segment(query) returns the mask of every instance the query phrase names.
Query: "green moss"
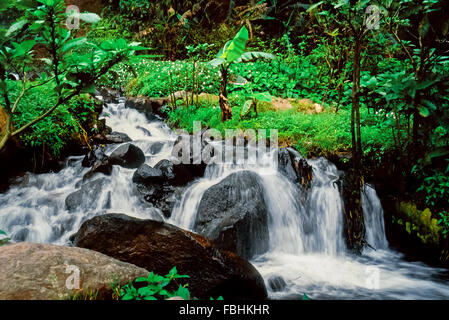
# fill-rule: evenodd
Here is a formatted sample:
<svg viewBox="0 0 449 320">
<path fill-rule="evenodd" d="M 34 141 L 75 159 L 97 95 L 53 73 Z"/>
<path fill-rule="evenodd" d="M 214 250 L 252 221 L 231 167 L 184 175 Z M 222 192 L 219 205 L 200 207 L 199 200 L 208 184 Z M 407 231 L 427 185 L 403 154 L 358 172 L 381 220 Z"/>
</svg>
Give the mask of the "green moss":
<svg viewBox="0 0 449 320">
<path fill-rule="evenodd" d="M 442 231 L 438 223 L 437 219 L 433 218 L 430 209 L 418 210 L 415 204 L 408 202 L 401 202 L 396 205 L 397 216 L 393 218 L 393 222 L 404 226 L 407 232 L 420 238 L 423 243 L 433 245 L 439 245 L 440 241 L 440 236 Z"/>
</svg>

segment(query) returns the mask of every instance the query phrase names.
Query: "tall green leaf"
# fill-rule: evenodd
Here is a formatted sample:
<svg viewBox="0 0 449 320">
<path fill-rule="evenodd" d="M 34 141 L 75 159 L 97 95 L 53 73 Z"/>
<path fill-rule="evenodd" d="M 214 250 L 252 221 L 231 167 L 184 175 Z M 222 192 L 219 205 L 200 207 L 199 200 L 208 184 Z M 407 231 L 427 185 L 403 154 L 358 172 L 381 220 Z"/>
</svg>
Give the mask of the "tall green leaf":
<svg viewBox="0 0 449 320">
<path fill-rule="evenodd" d="M 218 58 L 226 59 L 227 63 L 231 63 L 235 61 L 242 56 L 246 47 L 247 42 L 249 39 L 249 34 L 247 29 L 244 25 L 236 35 L 233 40 L 227 43 L 222 51 L 220 56 Z"/>
</svg>

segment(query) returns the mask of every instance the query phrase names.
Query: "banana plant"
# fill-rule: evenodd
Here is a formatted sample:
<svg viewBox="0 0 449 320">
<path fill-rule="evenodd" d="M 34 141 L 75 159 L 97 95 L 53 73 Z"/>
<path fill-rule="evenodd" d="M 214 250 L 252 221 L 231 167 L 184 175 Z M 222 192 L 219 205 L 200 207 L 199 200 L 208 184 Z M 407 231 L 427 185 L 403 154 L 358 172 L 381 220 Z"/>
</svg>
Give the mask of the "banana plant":
<svg viewBox="0 0 449 320">
<path fill-rule="evenodd" d="M 244 25 L 232 40 L 228 41 L 218 53 L 215 59 L 211 60 L 208 65 L 215 68 L 219 67 L 221 72 L 222 78 L 219 95 L 219 101 L 221 112 L 221 120 L 224 122 L 232 118 L 232 111 L 227 98 L 227 86 L 230 66 L 234 63 L 240 63 L 262 58 L 265 59 L 275 59 L 276 56 L 268 53 L 260 52 L 245 52 L 246 46 L 249 39 L 249 33 L 246 27 Z"/>
<path fill-rule="evenodd" d="M 240 119 L 241 119 L 247 115 L 252 110 L 250 109 L 254 109 L 257 118 L 258 114 L 257 108 L 258 106 L 258 102 L 272 102 L 273 98 L 269 92 L 263 92 L 261 93 L 251 93 L 250 95 L 246 95 L 247 100 L 245 102 L 241 110 L 240 115 Z"/>
</svg>

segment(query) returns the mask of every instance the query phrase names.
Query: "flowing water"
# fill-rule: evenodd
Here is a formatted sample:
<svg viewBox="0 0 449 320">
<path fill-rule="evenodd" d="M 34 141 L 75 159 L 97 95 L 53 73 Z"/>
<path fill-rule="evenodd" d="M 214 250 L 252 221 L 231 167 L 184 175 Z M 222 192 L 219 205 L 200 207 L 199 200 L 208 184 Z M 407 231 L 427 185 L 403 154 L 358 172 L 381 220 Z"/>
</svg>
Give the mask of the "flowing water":
<svg viewBox="0 0 449 320">
<path fill-rule="evenodd" d="M 449 282 L 445 270 L 430 267 L 422 263 L 405 261 L 401 254 L 390 249 L 386 240 L 382 206 L 373 187 L 366 185 L 363 194 L 363 206 L 366 222 L 367 240 L 376 250 L 368 249 L 359 257 L 346 252 L 343 234 L 343 205 L 339 187 L 341 174 L 333 164 L 323 158 L 307 161 L 313 167 L 313 182 L 307 191 L 294 185 L 279 172 L 275 161 L 276 151 L 262 156 L 251 164 L 214 164 L 207 167 L 204 177 L 191 184 L 179 198 L 168 221 L 185 229 L 193 229 L 198 206 L 205 191 L 231 174 L 243 170 L 249 170 L 259 175 L 269 216 L 269 250 L 251 261 L 265 279 L 270 297 L 276 299 L 301 299 L 304 293 L 313 299 L 449 299 Z M 70 157 L 61 172 L 36 175 L 30 173 L 17 179 L 6 193 L 0 195 L 0 227 L 16 241 L 28 241 L 66 245 L 85 219 L 105 213 L 124 213 L 139 218 L 164 220 L 162 213 L 148 204 L 141 201 L 133 192 L 131 177 L 135 170 L 114 166 L 112 174 L 102 186 L 100 195 L 91 203 L 86 203 L 74 212 L 65 211 L 65 198 L 76 190 L 84 174 L 90 170 L 81 166 L 82 157 Z M 162 159 L 169 159 L 176 136 L 165 123 L 159 120 L 150 121 L 138 111 L 126 108 L 123 99 L 117 104 L 107 103 L 104 112 L 108 124 L 115 131 L 127 133 L 134 143 L 145 152 L 147 165 L 154 165 Z M 286 286 L 275 291 L 269 285 L 271 277 L 283 277 Z M 105 153 L 110 154 L 119 145 L 109 145 Z"/>
</svg>

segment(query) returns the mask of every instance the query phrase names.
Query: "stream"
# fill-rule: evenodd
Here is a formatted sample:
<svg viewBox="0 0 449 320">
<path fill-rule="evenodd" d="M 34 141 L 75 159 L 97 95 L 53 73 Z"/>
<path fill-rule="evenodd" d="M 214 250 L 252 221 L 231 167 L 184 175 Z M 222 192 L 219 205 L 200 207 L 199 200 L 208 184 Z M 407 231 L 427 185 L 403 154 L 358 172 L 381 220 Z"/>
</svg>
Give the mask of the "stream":
<svg viewBox="0 0 449 320">
<path fill-rule="evenodd" d="M 367 240 L 376 250 L 367 248 L 362 255 L 356 256 L 347 252 L 343 234 L 343 201 L 337 184 L 341 175 L 334 164 L 323 158 L 306 160 L 313 169 L 313 180 L 308 191 L 300 189 L 279 172 L 272 155 L 268 155 L 253 164 L 217 164 L 208 166 L 204 176 L 190 184 L 178 198 L 170 218 L 166 219 L 160 210 L 142 202 L 132 191 L 132 176 L 135 170 L 114 166 L 111 175 L 101 189 L 101 194 L 95 201 L 70 212 L 65 209 L 65 198 L 75 191 L 84 174 L 90 170 L 81 166 L 83 157 L 69 157 L 61 172 L 35 175 L 30 173 L 16 179 L 8 191 L 0 195 L 0 227 L 16 242 L 25 241 L 68 245 L 71 237 L 88 218 L 107 213 L 124 213 L 135 218 L 162 220 L 188 230 L 193 230 L 198 207 L 205 191 L 235 172 L 246 170 L 256 173 L 260 179 L 268 212 L 269 250 L 265 253 L 250 260 L 264 278 L 271 299 L 302 299 L 304 294 L 313 299 L 449 299 L 449 282 L 446 270 L 432 267 L 420 262 L 407 262 L 402 254 L 389 248 L 385 233 L 383 210 L 375 189 L 368 184 L 363 191 L 363 207 L 366 221 Z M 161 120 L 149 121 L 145 115 L 133 109 L 125 108 L 125 101 L 122 97 L 118 104 L 106 103 L 103 112 L 108 124 L 114 131 L 126 133 L 145 154 L 146 164 L 153 166 L 163 159 L 170 159 L 173 145 L 178 136 Z M 106 145 L 106 155 L 112 152 L 120 145 Z M 272 285 L 273 278 L 284 284 L 276 287 Z"/>
</svg>

